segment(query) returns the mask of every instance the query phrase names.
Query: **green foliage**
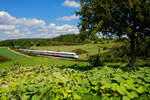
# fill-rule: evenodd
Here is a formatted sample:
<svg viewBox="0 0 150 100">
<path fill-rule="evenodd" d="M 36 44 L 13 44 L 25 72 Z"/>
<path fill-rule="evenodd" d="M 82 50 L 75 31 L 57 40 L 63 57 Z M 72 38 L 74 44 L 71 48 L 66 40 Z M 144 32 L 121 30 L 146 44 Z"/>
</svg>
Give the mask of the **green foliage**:
<svg viewBox="0 0 150 100">
<path fill-rule="evenodd" d="M 74 52 L 77 54 L 82 54 L 87 53 L 87 51 L 79 48 L 71 51 Z"/>
<path fill-rule="evenodd" d="M 71 68 L 64 66 L 63 68 L 55 66 L 45 67 L 41 66 L 31 67 L 25 67 L 21 66 L 16 68 L 13 68 L 17 65 L 13 66 L 9 69 L 4 71 L 0 71 L 0 96 L 1 100 L 15 99 L 19 99 L 27 100 L 31 99 L 40 100 L 47 100 L 51 99 L 52 100 L 73 99 L 94 100 L 98 100 L 102 99 L 109 100 L 126 100 L 130 99 L 141 100 L 145 100 L 150 98 L 150 84 L 149 86 L 150 78 L 150 72 L 149 74 L 150 69 L 148 68 L 139 68 L 138 70 L 127 72 L 122 71 L 120 68 L 115 69 L 104 66 L 105 67 L 100 67 L 94 68 L 91 70 L 82 71 Z"/>
<path fill-rule="evenodd" d="M 22 65 L 26 67 L 31 66 L 35 66 L 40 65 L 47 66 L 54 65 L 63 66 L 61 65 L 70 66 L 75 64 L 84 65 L 82 66 L 87 65 L 88 65 L 88 62 L 79 62 L 75 60 L 60 59 L 56 59 L 47 57 L 34 56 L 34 57 L 22 55 L 18 53 L 18 54 L 12 51 L 8 50 L 8 48 L 0 48 L 0 55 L 4 56 L 8 56 L 9 60 L 10 59 L 12 60 L 2 63 L 0 63 L 0 70 L 7 69 L 8 69 L 13 66 L 22 66 Z"/>
<path fill-rule="evenodd" d="M 111 49 L 110 50 L 110 51 L 103 53 L 105 63 L 106 62 L 127 62 L 129 58 L 130 52 L 129 45 L 126 43 L 122 43 L 124 44 L 120 46 L 116 45 L 113 45 Z"/>
<path fill-rule="evenodd" d="M 4 46 L 13 47 L 19 46 L 21 48 L 25 48 L 25 49 L 29 48 L 33 46 L 48 46 L 63 45 L 70 45 L 85 44 L 90 42 L 90 40 L 88 38 L 84 39 L 82 39 L 82 35 L 80 34 L 75 35 L 77 34 L 66 34 L 68 35 L 63 35 L 50 39 L 52 38 L 46 39 L 41 39 L 39 38 L 35 39 L 37 38 L 33 39 L 32 38 L 30 39 L 18 39 L 10 40 L 0 41 L 0 46 Z"/>
<path fill-rule="evenodd" d="M 108 48 L 105 46 L 104 45 L 103 50 L 106 50 Z"/>
<path fill-rule="evenodd" d="M 139 50 L 137 52 L 138 56 L 143 58 L 150 57 L 150 37 L 145 37 L 147 38 L 139 39 L 138 38 L 138 42 L 143 45 L 139 45 L 138 49 L 139 47 Z"/>
<path fill-rule="evenodd" d="M 119 47 L 118 45 L 113 45 L 112 50 L 116 51 L 120 48 Z"/>
<path fill-rule="evenodd" d="M 133 67 L 136 60 L 137 53 L 135 52 L 140 49 L 138 47 L 138 46 L 143 44 L 137 42 L 136 40 L 140 38 L 141 39 L 147 37 L 145 36 L 149 36 L 149 31 L 147 32 L 145 32 L 146 29 L 150 29 L 150 1 L 148 0 L 118 0 L 120 1 L 112 0 L 79 0 L 81 4 L 81 10 L 76 13 L 76 14 L 80 16 L 81 23 L 80 21 L 79 25 L 80 31 L 83 33 L 91 35 L 89 36 L 94 36 L 98 34 L 99 33 L 103 35 L 104 36 L 119 36 L 117 37 L 127 36 L 130 40 L 129 45 L 130 43 L 130 57 L 131 57 L 129 65 L 131 67 Z"/>
<path fill-rule="evenodd" d="M 115 34 L 115 35 L 120 37 L 121 36 L 125 34 L 127 34 L 127 35 L 134 31 L 141 32 L 141 31 L 149 26 L 148 24 L 150 20 L 149 20 L 150 8 L 149 3 L 150 5 L 150 1 L 146 0 L 143 0 L 141 4 L 141 0 L 133 0 L 128 1 L 128 0 L 116 2 L 115 0 L 100 0 L 102 1 L 96 0 L 80 0 L 81 6 L 82 7 L 81 9 L 77 14 L 81 16 L 81 21 L 79 24 L 81 31 L 88 32 L 89 32 L 90 35 L 92 31 L 93 35 L 94 34 L 98 32 L 102 32 L 105 35 Z M 133 29 L 136 27 L 137 27 L 138 25 L 140 29 L 138 30 Z M 131 24 L 136 23 L 133 25 Z M 135 32 L 134 34 L 136 34 Z M 132 33 L 131 35 L 133 35 Z"/>
<path fill-rule="evenodd" d="M 93 55 L 88 57 L 90 58 L 88 60 L 91 66 L 91 67 L 95 67 L 102 66 L 104 65 L 103 58 L 101 56 L 97 55 Z"/>
<path fill-rule="evenodd" d="M 14 40 L 5 40 L 5 41 L 0 41 L 0 46 L 16 47 L 17 46 L 21 48 L 26 48 L 27 49 L 27 48 L 30 48 L 31 46 L 33 46 L 33 45 L 38 45 L 39 44 L 39 45 L 46 45 L 46 44 L 44 44 L 44 43 L 49 43 L 47 42 L 47 39 L 14 39 Z M 43 42 L 45 42 L 43 43 Z"/>
<path fill-rule="evenodd" d="M 139 39 L 137 40 L 139 44 L 142 44 L 137 46 L 139 47 L 136 47 L 139 49 L 135 52 L 137 53 L 137 57 L 146 58 L 150 57 L 150 52 L 149 54 L 150 50 L 150 38 L 149 37 L 145 37 L 147 38 Z M 124 42 L 118 49 L 118 55 L 117 53 L 115 54 L 121 57 L 128 56 L 132 55 L 130 53 L 130 48 L 129 41 L 127 40 L 125 41 Z"/>
<path fill-rule="evenodd" d="M 38 56 L 33 52 L 22 52 L 23 54 L 31 56 Z"/>
<path fill-rule="evenodd" d="M 67 42 L 65 43 L 69 42 L 71 46 L 71 44 L 76 44 L 82 42 L 80 38 L 80 35 L 70 34 L 66 34 L 68 35 L 62 35 L 58 37 L 56 37 L 52 39 L 53 41 L 62 42 Z"/>
<path fill-rule="evenodd" d="M 130 48 L 129 41 L 127 40 L 125 40 L 124 43 L 123 42 L 121 46 L 114 45 L 110 51 L 103 54 L 104 56 L 104 60 L 110 62 L 116 62 L 118 58 L 118 61 L 125 62 L 127 62 L 129 58 L 130 54 L 131 56 L 130 52 Z M 149 46 L 150 47 L 149 45 L 150 43 L 150 38 L 146 37 L 148 38 L 143 39 L 143 41 L 139 39 L 138 42 L 142 42 L 139 44 L 143 44 L 138 46 L 140 47 L 137 48 L 140 48 L 136 51 L 137 55 L 138 58 L 142 59 L 150 57 L 150 52 L 149 54 L 150 50 Z"/>
</svg>

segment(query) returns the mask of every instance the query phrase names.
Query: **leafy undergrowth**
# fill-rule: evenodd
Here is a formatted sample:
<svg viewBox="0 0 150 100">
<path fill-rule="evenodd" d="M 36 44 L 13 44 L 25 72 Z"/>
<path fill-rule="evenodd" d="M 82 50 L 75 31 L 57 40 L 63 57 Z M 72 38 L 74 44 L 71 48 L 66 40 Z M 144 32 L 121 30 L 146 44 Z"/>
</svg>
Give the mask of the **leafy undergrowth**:
<svg viewBox="0 0 150 100">
<path fill-rule="evenodd" d="M 149 100 L 150 98 L 150 68 L 140 68 L 137 70 L 126 72 L 122 70 L 119 68 L 113 68 L 107 67 L 107 66 L 94 68 L 90 70 L 84 70 L 86 71 L 74 69 L 73 67 L 65 67 L 67 68 L 54 66 L 48 67 L 38 66 L 36 67 L 13 67 L 8 70 L 6 70 L 0 71 L 0 99 L 3 100 L 50 100 L 72 99 L 93 100 L 128 100 L 132 99 L 139 100 Z"/>
</svg>

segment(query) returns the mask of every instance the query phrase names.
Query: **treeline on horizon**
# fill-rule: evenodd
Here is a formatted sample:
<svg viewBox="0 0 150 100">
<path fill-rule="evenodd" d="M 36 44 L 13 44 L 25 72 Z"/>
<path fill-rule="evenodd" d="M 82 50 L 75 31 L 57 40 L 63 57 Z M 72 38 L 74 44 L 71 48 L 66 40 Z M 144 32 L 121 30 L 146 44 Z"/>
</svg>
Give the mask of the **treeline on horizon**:
<svg viewBox="0 0 150 100">
<path fill-rule="evenodd" d="M 98 44 L 96 43 L 102 44 L 104 45 L 103 49 L 111 48 L 113 49 L 103 55 L 107 56 L 104 58 L 109 58 L 106 60 L 113 60 L 110 58 L 125 58 L 124 60 L 128 59 L 128 58 L 130 55 L 130 50 L 129 39 L 126 37 L 118 37 L 114 38 L 110 37 L 102 37 L 104 38 L 92 37 L 92 38 L 84 34 L 69 34 L 65 35 L 62 35 L 57 37 L 51 38 L 47 38 L 45 39 L 41 38 L 37 38 L 19 39 L 14 39 L 10 40 L 0 41 L 0 46 L 4 46 L 9 47 L 12 49 L 22 48 L 26 49 L 30 49 L 30 47 L 35 46 L 39 47 L 44 46 L 51 46 L 68 45 L 79 45 L 91 43 Z M 146 37 L 141 40 L 138 40 L 139 43 L 143 45 L 139 45 L 138 48 L 139 48 L 137 56 L 140 57 L 145 58 L 150 57 L 150 37 Z M 104 43 L 104 41 L 109 43 L 114 42 L 121 44 L 122 45 L 118 45 L 116 44 L 111 47 L 107 47 Z"/>
<path fill-rule="evenodd" d="M 130 52 L 129 39 L 125 37 L 116 38 L 108 37 L 99 38 L 97 37 L 91 37 L 84 34 L 65 34 L 67 35 L 62 35 L 57 37 L 51 38 L 45 38 L 47 39 L 40 38 L 36 38 L 20 39 L 14 39 L 10 40 L 0 41 L 0 46 L 4 46 L 9 47 L 13 49 L 20 48 L 28 49 L 33 46 L 41 47 L 42 46 L 51 46 L 68 45 L 78 45 L 92 43 L 104 43 L 102 42 L 107 41 L 112 40 L 116 42 L 121 43 L 121 46 L 115 45 L 118 48 L 116 53 L 113 54 L 119 56 L 121 55 L 125 55 L 129 56 L 130 54 Z M 143 41 L 139 40 L 137 41 L 143 45 L 139 45 L 138 56 L 150 57 L 150 52 L 149 54 L 150 48 L 150 37 L 146 37 L 141 40 Z M 111 54 L 112 56 L 113 52 L 112 51 L 109 53 L 107 51 L 107 54 Z M 105 45 L 104 48 L 105 50 Z M 117 53 L 119 54 L 116 54 Z"/>
<path fill-rule="evenodd" d="M 90 42 L 90 39 L 88 38 L 84 39 L 81 37 L 86 37 L 81 34 L 68 34 L 66 35 L 62 35 L 57 37 L 51 38 L 34 38 L 18 39 L 12 39 L 8 40 L 0 41 L 0 46 L 15 47 L 25 48 L 29 48 L 33 46 L 49 46 L 64 45 L 74 45 L 81 44 L 85 44 Z"/>
</svg>

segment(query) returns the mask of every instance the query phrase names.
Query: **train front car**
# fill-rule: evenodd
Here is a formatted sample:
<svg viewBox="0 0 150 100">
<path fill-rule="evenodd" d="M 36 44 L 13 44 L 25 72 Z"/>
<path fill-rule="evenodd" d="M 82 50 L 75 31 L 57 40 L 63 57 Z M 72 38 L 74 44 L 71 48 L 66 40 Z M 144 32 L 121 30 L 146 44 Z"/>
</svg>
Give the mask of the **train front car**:
<svg viewBox="0 0 150 100">
<path fill-rule="evenodd" d="M 79 57 L 74 53 L 64 53 L 64 56 L 68 58 L 73 58 L 78 59 Z"/>
<path fill-rule="evenodd" d="M 79 56 L 75 54 L 74 57 L 76 59 L 80 58 L 79 57 Z"/>
<path fill-rule="evenodd" d="M 48 55 L 53 56 L 61 57 L 68 58 L 73 58 L 77 59 L 78 57 L 75 53 L 65 52 L 60 52 L 48 51 Z"/>
</svg>

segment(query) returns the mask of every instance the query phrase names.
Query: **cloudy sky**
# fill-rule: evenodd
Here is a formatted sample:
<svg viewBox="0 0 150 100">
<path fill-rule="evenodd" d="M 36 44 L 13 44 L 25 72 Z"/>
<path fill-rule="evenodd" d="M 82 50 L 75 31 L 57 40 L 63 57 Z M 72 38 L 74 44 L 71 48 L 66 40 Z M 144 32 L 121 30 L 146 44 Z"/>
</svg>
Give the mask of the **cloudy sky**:
<svg viewBox="0 0 150 100">
<path fill-rule="evenodd" d="M 0 40 L 12 39 L 21 38 L 50 38 L 64 34 L 73 34 L 71 33 L 77 34 L 80 32 L 79 31 L 77 27 L 77 23 L 79 22 L 79 16 L 77 16 L 75 15 L 75 11 L 79 11 L 80 9 L 80 4 L 76 1 L 78 0 L 0 0 Z"/>
</svg>

